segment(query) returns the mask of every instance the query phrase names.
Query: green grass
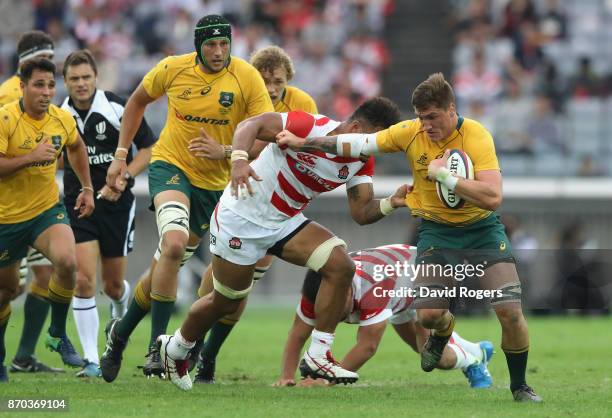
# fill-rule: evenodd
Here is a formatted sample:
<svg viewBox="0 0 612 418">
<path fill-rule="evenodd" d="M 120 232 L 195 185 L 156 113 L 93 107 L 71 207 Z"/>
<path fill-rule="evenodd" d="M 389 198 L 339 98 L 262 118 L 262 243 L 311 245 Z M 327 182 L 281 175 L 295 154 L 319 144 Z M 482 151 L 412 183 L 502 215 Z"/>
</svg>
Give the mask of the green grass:
<svg viewBox="0 0 612 418">
<path fill-rule="evenodd" d="M 64 398 L 69 404 L 69 413 L 21 413 L 12 416 L 53 416 L 106 417 L 118 416 L 177 417 L 291 417 L 298 416 L 321 417 L 393 417 L 397 416 L 448 417 L 600 417 L 609 416 L 612 409 L 612 365 L 610 348 L 612 319 L 556 318 L 530 318 L 531 346 L 528 381 L 546 401 L 540 405 L 517 404 L 511 400 L 505 359 L 499 348 L 490 365 L 495 387 L 488 390 L 471 390 L 459 371 L 425 373 L 420 370 L 418 358 L 389 328 L 375 357 L 360 370 L 360 381 L 353 386 L 326 388 L 271 388 L 278 374 L 284 339 L 293 317 L 291 310 L 258 308 L 248 310 L 218 358 L 218 384 L 211 386 L 197 386 L 189 393 L 182 392 L 166 381 L 145 379 L 136 366 L 143 363 L 150 323 L 145 322 L 138 328 L 125 353 L 122 371 L 113 385 L 100 380 L 78 380 L 72 372 L 60 375 L 33 375 L 11 374 L 11 383 L 0 387 L 0 398 Z M 500 333 L 496 318 L 460 319 L 456 331 L 471 340 L 490 339 L 498 345 Z M 334 351 L 339 358 L 352 344 L 355 334 L 354 326 L 342 325 L 338 329 Z M 16 309 L 10 322 L 7 337 L 9 360 L 14 355 L 22 321 L 21 312 Z M 39 342 L 38 357 L 49 364 L 60 365 L 58 354 L 46 352 Z M 177 316 L 168 329 L 173 330 L 180 324 Z M 72 322 L 70 334 L 77 341 Z"/>
</svg>

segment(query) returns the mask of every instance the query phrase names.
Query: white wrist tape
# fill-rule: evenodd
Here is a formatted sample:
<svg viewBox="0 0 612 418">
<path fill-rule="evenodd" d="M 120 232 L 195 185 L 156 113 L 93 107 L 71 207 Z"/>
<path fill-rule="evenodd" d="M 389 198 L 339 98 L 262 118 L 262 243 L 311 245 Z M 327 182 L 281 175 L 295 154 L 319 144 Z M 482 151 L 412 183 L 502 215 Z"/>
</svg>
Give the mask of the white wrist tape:
<svg viewBox="0 0 612 418">
<path fill-rule="evenodd" d="M 230 159 L 232 164 L 233 163 L 238 160 L 247 160 L 248 162 L 248 152 L 243 150 L 232 150 Z"/>
<path fill-rule="evenodd" d="M 383 215 L 386 216 L 393 212 L 396 208 L 392 207 L 390 200 L 390 197 L 387 197 L 387 198 L 380 200 L 380 210 Z"/>
<path fill-rule="evenodd" d="M 447 188 L 453 192 L 459 180 L 459 178 L 453 175 L 448 168 L 444 167 L 440 169 L 436 175 L 436 180 L 447 187 Z"/>
<path fill-rule="evenodd" d="M 376 134 L 340 134 L 337 138 L 337 155 L 347 157 L 358 158 L 363 155 L 369 156 L 378 152 L 378 148 L 376 142 Z"/>
</svg>

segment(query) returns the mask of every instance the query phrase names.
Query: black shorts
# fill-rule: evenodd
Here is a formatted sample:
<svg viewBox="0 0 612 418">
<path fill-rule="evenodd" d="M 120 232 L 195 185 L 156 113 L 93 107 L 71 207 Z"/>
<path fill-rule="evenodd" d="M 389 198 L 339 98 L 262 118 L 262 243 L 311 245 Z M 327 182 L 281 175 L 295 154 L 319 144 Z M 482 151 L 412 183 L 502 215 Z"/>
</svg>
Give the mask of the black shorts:
<svg viewBox="0 0 612 418">
<path fill-rule="evenodd" d="M 77 215 L 74 210 L 70 210 L 75 206 L 67 206 L 71 226 L 74 232 L 75 240 L 77 244 L 90 241 L 98 241 L 101 255 L 105 257 L 117 257 L 126 256 L 133 248 L 133 244 L 135 225 L 135 198 L 130 207 L 123 209 L 114 208 L 108 209 L 109 203 L 96 201 L 96 207 L 92 215 L 89 217 L 78 219 Z M 66 201 L 67 205 L 70 203 Z"/>
</svg>

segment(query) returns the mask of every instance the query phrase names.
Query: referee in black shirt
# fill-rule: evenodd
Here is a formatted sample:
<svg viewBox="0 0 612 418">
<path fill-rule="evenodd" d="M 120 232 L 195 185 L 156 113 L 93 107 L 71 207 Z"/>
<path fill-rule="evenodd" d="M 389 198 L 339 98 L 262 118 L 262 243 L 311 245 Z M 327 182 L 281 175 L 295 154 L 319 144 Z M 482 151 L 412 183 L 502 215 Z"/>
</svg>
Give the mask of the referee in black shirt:
<svg viewBox="0 0 612 418">
<path fill-rule="evenodd" d="M 134 229 L 135 199 L 131 189 L 134 183 L 133 178 L 148 166 L 152 148 L 156 138 L 144 119 L 135 137 L 134 143 L 138 151 L 134 156 L 132 149 L 127 150 L 128 170 L 125 177 L 117 180 L 117 187 L 122 193 L 113 192 L 106 184 L 106 173 L 118 144 L 119 129 L 126 101 L 109 91 L 103 91 L 96 88 L 97 70 L 96 62 L 88 50 L 80 50 L 70 54 L 64 63 L 63 74 L 69 97 L 64 100 L 62 108 L 71 112 L 76 121 L 79 132 L 87 146 L 92 182 L 98 198 L 93 215 L 87 218 L 78 219 L 75 213 L 69 210 L 70 222 L 75 234 L 78 271 L 73 306 L 74 317 L 86 361 L 84 368 L 76 374 L 81 377 L 101 377 L 97 347 L 99 318 L 95 300 L 97 260 L 101 258 L 101 271 L 104 292 L 111 298 L 111 316 L 120 318 L 126 311 L 130 292 L 128 282 L 124 279 L 127 263 L 127 254 L 132 250 Z M 65 157 L 64 183 L 65 205 L 72 209 L 80 188 L 78 180 L 67 159 Z"/>
</svg>

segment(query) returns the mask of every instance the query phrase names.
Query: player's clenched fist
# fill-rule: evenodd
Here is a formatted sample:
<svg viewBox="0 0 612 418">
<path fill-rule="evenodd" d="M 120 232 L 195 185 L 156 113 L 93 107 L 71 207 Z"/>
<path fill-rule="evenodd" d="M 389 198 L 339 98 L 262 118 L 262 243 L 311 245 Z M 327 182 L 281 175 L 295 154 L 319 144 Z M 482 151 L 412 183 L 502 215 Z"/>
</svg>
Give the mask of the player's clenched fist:
<svg viewBox="0 0 612 418">
<path fill-rule="evenodd" d="M 56 153 L 56 148 L 52 144 L 48 142 L 48 137 L 45 137 L 38 145 L 30 155 L 32 162 L 46 162 L 55 160 L 57 158 Z"/>
<path fill-rule="evenodd" d="M 284 130 L 276 135 L 277 144 L 281 146 L 285 146 L 301 148 L 305 145 L 306 139 L 297 136 L 288 130 Z"/>
</svg>

